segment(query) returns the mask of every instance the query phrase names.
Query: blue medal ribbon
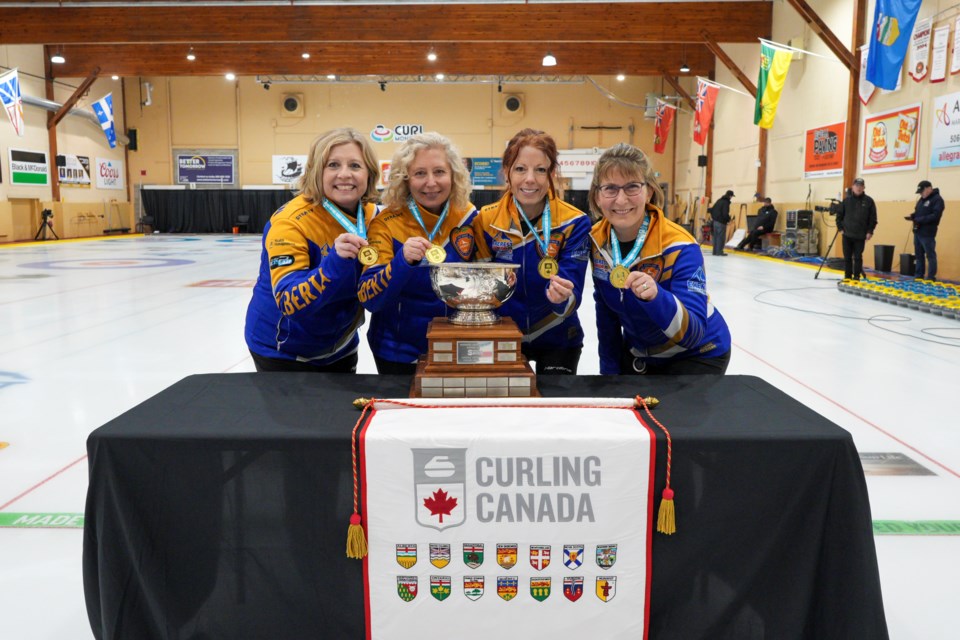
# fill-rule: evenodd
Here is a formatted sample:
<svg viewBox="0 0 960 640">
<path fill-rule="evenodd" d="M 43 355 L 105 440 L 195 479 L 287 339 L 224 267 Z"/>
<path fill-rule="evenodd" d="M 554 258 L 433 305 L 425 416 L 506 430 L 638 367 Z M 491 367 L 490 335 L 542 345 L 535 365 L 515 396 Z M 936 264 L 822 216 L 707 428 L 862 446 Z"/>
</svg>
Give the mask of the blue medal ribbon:
<svg viewBox="0 0 960 640">
<path fill-rule="evenodd" d="M 362 238 L 366 239 L 366 235 L 364 213 L 362 203 L 358 204 L 357 223 L 353 224 L 345 214 L 335 205 L 324 197 L 322 205 L 327 212 L 349 233 L 354 234 Z"/>
<path fill-rule="evenodd" d="M 543 237 L 541 238 L 518 202 L 513 196 L 513 202 L 523 219 L 527 224 L 534 236 L 538 244 L 541 248 L 544 256 L 548 256 L 549 240 L 551 229 L 551 212 L 549 198 L 545 201 L 545 205 L 542 217 L 542 223 Z"/>
<path fill-rule="evenodd" d="M 449 211 L 449 199 L 445 204 L 437 222 L 432 231 L 428 232 L 427 231 L 423 218 L 416 204 L 415 200 L 412 197 L 408 199 L 408 208 L 421 227 L 427 235 L 427 240 L 432 243 L 433 239 L 437 232 L 441 227 Z"/>
<path fill-rule="evenodd" d="M 646 215 L 643 223 L 640 228 L 634 245 L 625 259 L 621 259 L 621 253 L 620 244 L 612 224 L 610 229 L 611 239 L 611 251 L 613 263 L 613 268 L 620 266 L 627 268 L 632 264 L 639 254 L 645 241 L 649 226 L 650 220 L 650 215 Z"/>
</svg>

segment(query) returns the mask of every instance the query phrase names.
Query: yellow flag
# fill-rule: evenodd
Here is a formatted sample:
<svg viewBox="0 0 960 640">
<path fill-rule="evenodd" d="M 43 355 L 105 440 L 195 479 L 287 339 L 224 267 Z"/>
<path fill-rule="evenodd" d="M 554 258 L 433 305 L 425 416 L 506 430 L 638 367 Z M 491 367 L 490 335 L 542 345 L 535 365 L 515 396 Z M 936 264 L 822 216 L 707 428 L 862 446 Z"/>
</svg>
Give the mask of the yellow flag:
<svg viewBox="0 0 960 640">
<path fill-rule="evenodd" d="M 755 110 L 755 123 L 763 128 L 770 129 L 772 126 L 789 67 L 792 56 L 792 51 L 776 48 L 761 42 L 761 62 L 758 80 Z"/>
</svg>

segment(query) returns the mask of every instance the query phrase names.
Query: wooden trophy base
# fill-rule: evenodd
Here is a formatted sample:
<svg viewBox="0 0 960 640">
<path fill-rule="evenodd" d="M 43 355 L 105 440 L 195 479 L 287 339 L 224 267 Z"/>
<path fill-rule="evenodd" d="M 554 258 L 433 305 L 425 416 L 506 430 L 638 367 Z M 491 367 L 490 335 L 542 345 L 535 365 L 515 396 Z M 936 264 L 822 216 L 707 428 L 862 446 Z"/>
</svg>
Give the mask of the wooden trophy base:
<svg viewBox="0 0 960 640">
<path fill-rule="evenodd" d="M 512 319 L 503 317 L 498 324 L 474 326 L 452 324 L 445 318 L 436 318 L 427 326 L 428 353 L 419 359 L 410 397 L 439 398 L 489 397 L 539 397 L 534 373 L 521 351 L 522 334 Z"/>
</svg>

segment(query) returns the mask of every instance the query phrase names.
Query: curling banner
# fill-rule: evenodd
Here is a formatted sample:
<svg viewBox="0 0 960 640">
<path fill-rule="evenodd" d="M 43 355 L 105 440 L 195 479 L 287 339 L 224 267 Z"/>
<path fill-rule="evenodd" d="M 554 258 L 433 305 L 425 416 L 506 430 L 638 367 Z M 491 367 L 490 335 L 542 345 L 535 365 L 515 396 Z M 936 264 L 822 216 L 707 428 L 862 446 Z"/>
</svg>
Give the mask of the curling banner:
<svg viewBox="0 0 960 640">
<path fill-rule="evenodd" d="M 495 637 L 641 639 L 647 638 L 655 439 L 634 409 L 571 406 L 423 408 L 378 407 L 360 435 L 363 516 L 370 552 L 364 561 L 368 639 L 415 638 L 422 640 L 488 640 Z"/>
</svg>

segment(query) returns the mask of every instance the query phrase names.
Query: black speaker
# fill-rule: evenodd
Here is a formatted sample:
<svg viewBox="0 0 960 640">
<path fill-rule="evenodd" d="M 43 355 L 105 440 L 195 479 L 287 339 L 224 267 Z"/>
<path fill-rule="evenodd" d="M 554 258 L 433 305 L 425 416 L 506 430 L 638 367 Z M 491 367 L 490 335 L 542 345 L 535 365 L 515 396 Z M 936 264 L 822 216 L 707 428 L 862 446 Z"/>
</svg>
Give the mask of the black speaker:
<svg viewBox="0 0 960 640">
<path fill-rule="evenodd" d="M 56 155 L 55 158 L 55 166 L 60 167 L 65 167 L 66 165 L 66 159 L 64 155 Z"/>
<path fill-rule="evenodd" d="M 697 166 L 700 167 L 706 167 L 707 165 L 707 156 L 705 155 L 698 155 L 697 162 Z"/>
<path fill-rule="evenodd" d="M 809 210 L 797 210 L 797 229 L 810 229 L 813 225 L 813 212 Z"/>
<path fill-rule="evenodd" d="M 135 128 L 131 128 L 127 130 L 127 136 L 129 140 L 127 147 L 129 151 L 138 151 L 138 130 Z"/>
</svg>

